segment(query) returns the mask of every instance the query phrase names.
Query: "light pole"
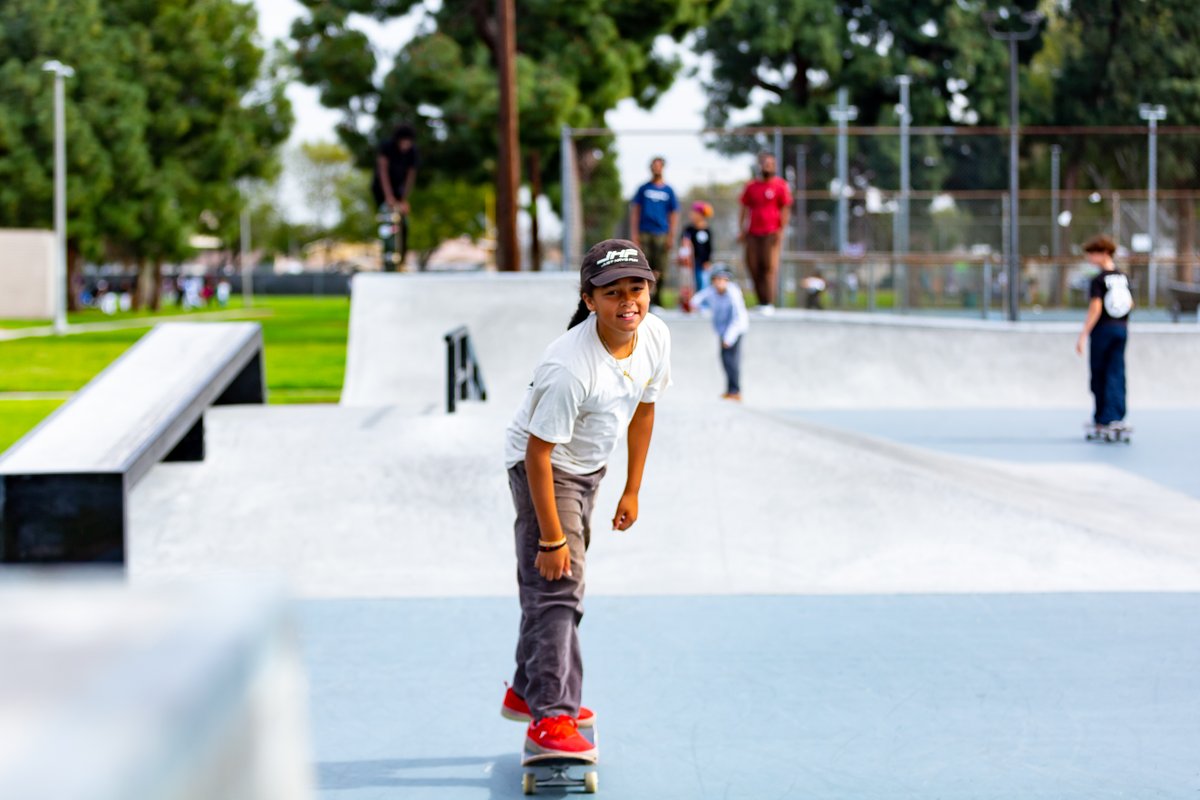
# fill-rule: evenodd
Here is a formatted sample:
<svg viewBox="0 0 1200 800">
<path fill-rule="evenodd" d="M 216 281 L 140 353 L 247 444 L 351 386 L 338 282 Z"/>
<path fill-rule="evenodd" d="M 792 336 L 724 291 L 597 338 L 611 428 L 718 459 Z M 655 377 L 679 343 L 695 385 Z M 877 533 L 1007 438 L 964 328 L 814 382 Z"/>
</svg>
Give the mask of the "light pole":
<svg viewBox="0 0 1200 800">
<path fill-rule="evenodd" d="M 1148 283 L 1149 307 L 1154 307 L 1156 300 L 1156 279 L 1155 254 L 1157 243 L 1157 123 L 1166 118 L 1167 112 L 1164 105 L 1139 104 L 1139 116 L 1149 124 L 1149 160 L 1148 193 L 1149 198 L 1148 221 L 1150 244 L 1148 263 Z"/>
<path fill-rule="evenodd" d="M 910 128 L 912 117 L 910 106 L 910 87 L 913 79 L 907 75 L 900 75 L 895 78 L 899 89 L 900 102 L 895 111 L 900 119 L 900 194 L 894 219 L 893 250 L 897 256 L 905 256 L 909 253 L 910 221 L 909 217 L 911 188 L 910 167 L 911 160 L 910 147 Z M 901 279 L 894 282 L 896 290 L 894 304 L 895 309 L 902 308 L 907 298 L 907 264 L 897 261 L 896 266 Z"/>
<path fill-rule="evenodd" d="M 845 254 L 848 236 L 848 197 L 850 192 L 848 172 L 847 123 L 856 119 L 858 111 L 857 107 L 848 105 L 848 89 L 842 87 L 837 92 L 838 106 L 828 108 L 828 114 L 838 123 L 837 156 L 838 182 L 837 215 L 837 244 L 839 254 Z"/>
<path fill-rule="evenodd" d="M 1026 27 L 1020 30 L 999 30 L 996 26 L 998 21 L 1011 19 L 1014 15 L 1006 9 L 998 11 L 984 11 L 982 16 L 993 39 L 1007 42 L 1009 47 L 1010 65 L 1010 154 L 1009 225 L 1008 292 L 1009 320 L 1016 321 L 1019 315 L 1020 275 L 1018 244 L 1019 211 L 1018 140 L 1019 118 L 1019 99 L 1017 42 L 1031 39 L 1036 35 L 1043 16 L 1040 12 L 1023 12 L 1017 15 Z"/>
<path fill-rule="evenodd" d="M 68 288 L 66 246 L 66 165 L 64 79 L 74 75 L 74 69 L 56 60 L 44 62 L 43 70 L 55 74 L 54 101 L 55 153 L 54 176 L 54 218 L 56 241 L 55 266 L 55 312 L 54 327 L 57 334 L 65 334 L 67 329 L 66 300 Z"/>
</svg>

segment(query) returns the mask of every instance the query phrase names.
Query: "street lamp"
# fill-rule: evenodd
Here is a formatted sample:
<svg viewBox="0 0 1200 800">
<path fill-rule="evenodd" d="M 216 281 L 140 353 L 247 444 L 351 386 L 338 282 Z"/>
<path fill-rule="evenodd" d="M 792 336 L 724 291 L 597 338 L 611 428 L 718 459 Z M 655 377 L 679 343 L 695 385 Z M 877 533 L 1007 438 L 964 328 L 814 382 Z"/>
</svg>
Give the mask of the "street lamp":
<svg viewBox="0 0 1200 800">
<path fill-rule="evenodd" d="M 1010 66 L 1010 185 L 1008 287 L 1009 320 L 1017 321 L 1020 292 L 1019 278 L 1018 225 L 1019 200 L 1018 153 L 1019 102 L 1017 43 L 1031 39 L 1036 35 L 1043 15 L 1037 11 L 1023 12 L 1016 16 L 1026 25 L 1022 30 L 1000 30 L 996 27 L 999 20 L 1010 20 L 1015 16 L 1006 9 L 998 11 L 984 11 L 981 16 L 987 24 L 990 36 L 994 39 L 1007 42 L 1009 46 Z"/>
<path fill-rule="evenodd" d="M 848 105 L 848 89 L 844 87 L 837 91 L 837 106 L 831 106 L 827 109 L 830 117 L 837 122 L 838 131 L 837 146 L 838 193 L 837 204 L 838 241 L 837 245 L 839 254 L 845 254 L 848 236 L 848 197 L 852 191 L 849 186 L 848 167 L 847 128 L 849 122 L 857 119 L 858 111 L 857 107 Z"/>
<path fill-rule="evenodd" d="M 74 69 L 56 60 L 51 60 L 43 63 L 43 70 L 55 74 L 54 106 L 55 141 L 54 190 L 54 219 L 56 239 L 55 270 L 55 314 L 54 327 L 57 334 L 65 334 L 67 329 L 66 308 L 67 282 L 66 249 L 66 173 L 64 90 L 64 79 L 74 75 Z"/>
<path fill-rule="evenodd" d="M 1148 262 L 1148 284 L 1149 306 L 1154 307 L 1156 300 L 1156 283 L 1155 252 L 1157 245 L 1157 123 L 1167 117 L 1166 107 L 1160 104 L 1139 104 L 1139 116 L 1149 124 L 1149 181 L 1148 185 L 1149 205 L 1149 230 L 1150 246 Z"/>
</svg>

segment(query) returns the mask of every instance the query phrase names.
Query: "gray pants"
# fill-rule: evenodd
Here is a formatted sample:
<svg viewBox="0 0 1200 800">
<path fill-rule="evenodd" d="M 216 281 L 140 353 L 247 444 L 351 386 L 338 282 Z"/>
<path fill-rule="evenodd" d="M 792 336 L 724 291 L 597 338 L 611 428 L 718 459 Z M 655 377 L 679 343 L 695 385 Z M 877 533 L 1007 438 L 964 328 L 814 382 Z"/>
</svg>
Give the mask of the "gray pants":
<svg viewBox="0 0 1200 800">
<path fill-rule="evenodd" d="M 509 483 L 517 515 L 514 527 L 521 618 L 512 689 L 527 701 L 533 720 L 563 715 L 578 717 L 581 699 L 583 671 L 577 629 L 583 615 L 586 552 L 590 539 L 590 520 L 599 483 L 605 472 L 604 468 L 588 475 L 578 476 L 555 469 L 553 473 L 555 499 L 560 522 L 570 550 L 572 574 L 553 582 L 543 578 L 535 567 L 540 532 L 529 487 L 525 465 L 522 461 L 508 470 Z"/>
</svg>

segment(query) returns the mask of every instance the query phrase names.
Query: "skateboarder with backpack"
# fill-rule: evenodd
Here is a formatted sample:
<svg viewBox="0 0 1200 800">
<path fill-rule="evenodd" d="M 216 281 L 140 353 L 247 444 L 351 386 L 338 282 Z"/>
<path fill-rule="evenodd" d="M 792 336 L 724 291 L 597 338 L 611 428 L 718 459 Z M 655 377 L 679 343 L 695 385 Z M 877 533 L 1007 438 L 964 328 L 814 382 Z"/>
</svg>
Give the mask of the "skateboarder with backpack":
<svg viewBox="0 0 1200 800">
<path fill-rule="evenodd" d="M 581 707 L 583 669 L 577 629 L 581 619 L 590 519 L 600 480 L 623 432 L 628 431 L 628 474 L 612 523 L 613 530 L 627 530 L 637 521 L 639 490 L 654 423 L 655 402 L 670 383 L 670 333 L 664 322 L 648 312 L 655 276 L 643 252 L 630 241 L 609 239 L 594 245 L 582 259 L 580 302 L 566 332 L 548 346 L 533 373 L 533 379 L 506 434 L 505 459 L 516 513 L 515 532 L 521 617 L 513 681 L 504 698 L 501 713 L 507 718 L 529 722 L 525 742 L 526 758 L 564 757 L 595 762 L 595 743 L 578 731 L 595 720 L 592 711 Z"/>
<path fill-rule="evenodd" d="M 1090 387 L 1095 399 L 1093 421 L 1096 431 L 1109 438 L 1108 434 L 1123 430 L 1126 411 L 1126 395 L 1124 355 L 1128 337 L 1128 320 L 1134 304 L 1128 276 L 1116 268 L 1113 258 L 1117 248 L 1114 239 L 1101 234 L 1087 241 L 1083 248 L 1088 261 L 1101 269 L 1089 284 L 1089 303 L 1084 325 L 1076 344 L 1076 352 L 1082 356 L 1087 345 L 1091 376 Z"/>
</svg>

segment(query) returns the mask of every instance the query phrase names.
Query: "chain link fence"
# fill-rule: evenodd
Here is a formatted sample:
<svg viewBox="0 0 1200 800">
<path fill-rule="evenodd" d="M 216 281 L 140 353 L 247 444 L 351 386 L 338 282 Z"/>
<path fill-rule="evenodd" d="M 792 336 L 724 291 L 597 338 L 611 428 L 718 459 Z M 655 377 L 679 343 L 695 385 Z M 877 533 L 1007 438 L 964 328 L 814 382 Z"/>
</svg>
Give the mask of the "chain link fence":
<svg viewBox="0 0 1200 800">
<path fill-rule="evenodd" d="M 563 130 L 564 253 L 575 261 L 587 241 L 629 234 L 626 205 L 636 186 L 622 186 L 621 200 L 606 199 L 590 182 L 602 137 L 614 137 L 622 174 L 636 173 L 638 157 L 657 152 L 667 156 L 667 179 L 681 199 L 681 230 L 692 202 L 703 199 L 715 208 L 710 223 L 717 257 L 741 271 L 743 259 L 738 243 L 739 197 L 758 151 L 774 153 L 795 197 L 781 255 L 780 294 L 786 304 L 811 304 L 805 279 L 818 278 L 827 285 L 820 298 L 824 307 L 861 308 L 1003 310 L 1008 225 L 1008 130 L 991 128 L 913 128 L 908 135 L 910 186 L 903 186 L 900 165 L 904 145 L 901 128 L 848 128 L 842 137 L 836 128 L 753 128 L 694 132 Z M 1151 138 L 1145 126 L 1117 128 L 1022 128 L 1018 227 L 1022 306 L 1065 309 L 1086 304 L 1086 281 L 1091 273 L 1079 249 L 1084 240 L 1102 232 L 1119 242 L 1118 264 L 1132 273 L 1142 307 L 1168 304 L 1172 284 L 1200 282 L 1200 263 L 1196 258 L 1196 206 L 1200 181 L 1200 127 L 1158 127 L 1156 136 L 1158 189 L 1148 191 Z M 845 240 L 839 235 L 839 191 L 845 197 Z M 687 277 L 676 270 L 666 277 L 669 287 L 687 286 Z M 838 175 L 838 147 L 846 147 L 847 175 Z"/>
</svg>

